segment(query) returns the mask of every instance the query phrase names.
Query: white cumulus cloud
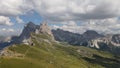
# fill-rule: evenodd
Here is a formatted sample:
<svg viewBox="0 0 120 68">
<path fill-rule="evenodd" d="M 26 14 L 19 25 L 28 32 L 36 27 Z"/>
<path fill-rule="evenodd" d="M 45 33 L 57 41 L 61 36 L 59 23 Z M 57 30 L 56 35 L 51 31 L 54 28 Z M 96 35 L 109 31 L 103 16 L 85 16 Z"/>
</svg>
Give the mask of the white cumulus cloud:
<svg viewBox="0 0 120 68">
<path fill-rule="evenodd" d="M 17 23 L 24 23 L 24 21 L 22 19 L 17 16 L 16 19 Z"/>
<path fill-rule="evenodd" d="M 13 24 L 10 19 L 9 17 L 1 16 L 0 17 L 0 25 L 6 25 L 10 26 L 13 25 Z"/>
<path fill-rule="evenodd" d="M 1 10 L 0 11 L 0 15 L 9 16 L 13 16 L 22 15 L 31 10 L 33 5 L 27 4 L 30 2 L 27 0 L 0 0 L 0 6 Z"/>
<path fill-rule="evenodd" d="M 34 0 L 33 2 L 35 6 L 35 8 L 40 14 L 42 16 L 46 19 L 51 20 L 57 21 L 61 20 L 59 21 L 68 20 L 82 20 L 86 19 L 84 20 L 89 19 L 104 19 L 108 18 L 117 17 L 120 15 L 120 10 L 119 6 L 120 6 L 119 0 L 113 0 L 115 1 L 111 0 Z"/>
<path fill-rule="evenodd" d="M 4 28 L 2 29 L 1 30 L 1 31 L 6 32 L 14 32 L 14 29 L 8 29 Z"/>
</svg>

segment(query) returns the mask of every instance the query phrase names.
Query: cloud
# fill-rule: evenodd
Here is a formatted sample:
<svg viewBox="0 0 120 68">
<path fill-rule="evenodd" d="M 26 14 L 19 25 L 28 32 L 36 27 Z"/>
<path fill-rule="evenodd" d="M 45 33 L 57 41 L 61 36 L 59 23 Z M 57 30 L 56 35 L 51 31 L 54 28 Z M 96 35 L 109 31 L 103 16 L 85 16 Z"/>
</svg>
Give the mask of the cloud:
<svg viewBox="0 0 120 68">
<path fill-rule="evenodd" d="M 0 31 L 5 32 L 14 32 L 14 29 L 8 29 L 4 28 L 0 30 Z"/>
<path fill-rule="evenodd" d="M 1 0 L 0 3 L 0 8 L 2 8 L 0 12 L 0 15 L 9 16 L 13 16 L 22 15 L 26 13 L 32 9 L 33 8 L 32 5 L 28 4 L 30 2 L 26 0 Z"/>
<path fill-rule="evenodd" d="M 23 23 L 23 20 L 19 18 L 20 15 L 24 15 L 28 13 L 27 12 L 31 11 L 33 7 L 33 5 L 27 0 L 0 0 L 0 9 L 1 7 L 0 14 L 0 25 L 8 25 L 9 26 L 14 24 L 12 23 L 10 17 L 15 17 L 17 22 L 19 23 Z"/>
<path fill-rule="evenodd" d="M 54 25 L 50 28 L 54 29 L 58 29 L 57 28 L 65 30 L 76 33 L 80 33 L 81 34 L 87 30 L 94 30 L 100 33 L 111 34 L 111 33 L 114 34 L 120 33 L 120 20 L 117 18 L 109 18 L 109 19 L 95 20 L 91 20 L 83 21 L 82 20 L 80 24 L 75 22 L 76 21 L 69 21 L 65 24 L 62 24 L 62 26 L 56 25 Z"/>
<path fill-rule="evenodd" d="M 0 17 L 0 25 L 5 25 L 10 26 L 14 24 L 12 23 L 9 17 L 1 16 Z"/>
<path fill-rule="evenodd" d="M 3 28 L 1 29 L 0 30 L 0 35 L 7 36 L 9 36 L 14 35 L 15 31 L 14 29 L 10 28 Z"/>
<path fill-rule="evenodd" d="M 16 19 L 17 23 L 24 23 L 24 21 L 22 19 L 17 16 Z"/>
<path fill-rule="evenodd" d="M 61 29 L 72 32 L 77 33 L 82 33 L 80 32 L 85 31 L 83 30 L 81 31 L 81 27 L 76 24 L 76 22 L 72 21 L 68 21 L 67 23 L 65 22 L 67 24 L 62 24 L 62 26 L 56 25 L 52 25 L 51 28 L 54 29 L 59 29 L 57 28 Z"/>
<path fill-rule="evenodd" d="M 23 20 L 19 18 L 20 15 L 24 15 L 28 13 L 30 10 L 31 12 L 33 8 L 33 4 L 30 3 L 29 0 L 0 0 L 0 9 L 1 7 L 0 14 L 0 25 L 12 25 L 12 22 L 10 22 L 10 17 L 13 17 L 17 19 L 15 20 L 19 23 L 23 23 Z"/>
<path fill-rule="evenodd" d="M 119 0 L 30 0 L 32 1 L 26 0 L 1 0 L 0 4 L 0 8 L 4 8 L 0 11 L 0 15 L 5 16 L 17 16 L 26 14 L 26 13 L 31 11 L 33 10 L 39 13 L 44 19 L 56 21 L 69 21 L 78 20 L 99 19 L 104 19 L 116 17 L 120 16 L 120 10 L 119 6 L 120 6 Z"/>
<path fill-rule="evenodd" d="M 119 0 L 30 0 L 1 0 L 0 3 L 0 8 L 2 8 L 0 12 L 0 25 L 12 25 L 12 23 L 9 17 L 15 17 L 17 22 L 19 23 L 23 23 L 24 21 L 21 19 L 20 18 L 21 15 L 28 15 L 26 14 L 32 11 L 37 12 L 38 12 L 43 19 L 48 21 L 49 22 L 56 22 L 63 25 L 64 26 L 54 25 L 54 28 L 59 28 L 67 30 L 74 32 L 78 32 L 80 33 L 86 31 L 84 30 L 92 29 L 101 32 L 105 32 L 110 33 L 108 32 L 120 33 L 120 23 L 119 19 L 120 15 L 120 4 Z"/>
<path fill-rule="evenodd" d="M 21 31 L 22 30 L 11 28 L 1 28 L 0 31 L 0 35 L 5 36 L 11 36 L 16 35 L 20 35 Z"/>
<path fill-rule="evenodd" d="M 110 0 L 49 0 L 51 1 L 47 0 L 34 0 L 33 3 L 35 7 L 35 9 L 39 12 L 42 17 L 49 20 L 58 21 L 62 21 L 67 20 L 65 21 L 75 20 L 79 20 L 94 19 L 105 19 L 109 18 L 118 17 L 120 14 L 120 10 L 119 6 L 120 6 L 119 0 L 114 0 L 116 1 Z"/>
<path fill-rule="evenodd" d="M 73 32 L 83 33 L 84 31 L 89 30 L 95 30 L 102 33 L 102 32 L 109 33 L 120 33 L 120 26 L 119 28 L 120 23 L 119 18 L 120 14 L 120 10 L 119 6 L 120 6 L 119 0 L 49 0 L 51 1 L 45 0 L 35 0 L 37 1 L 33 1 L 34 7 L 35 5 L 35 10 L 46 20 L 48 20 L 48 22 L 55 22 L 63 24 L 61 25 L 63 26 L 57 25 L 53 25 L 53 28 L 59 28 Z M 71 25 L 71 22 L 74 22 L 74 25 Z"/>
<path fill-rule="evenodd" d="M 120 10 L 119 6 L 120 6 L 119 0 L 30 0 L 32 1 L 26 0 L 1 0 L 0 4 L 0 8 L 4 8 L 0 11 L 0 15 L 5 16 L 17 16 L 26 14 L 26 13 L 31 11 L 33 10 L 38 12 L 44 19 L 56 21 L 63 21 L 78 20 L 95 19 L 104 19 L 116 17 L 120 16 Z"/>
</svg>

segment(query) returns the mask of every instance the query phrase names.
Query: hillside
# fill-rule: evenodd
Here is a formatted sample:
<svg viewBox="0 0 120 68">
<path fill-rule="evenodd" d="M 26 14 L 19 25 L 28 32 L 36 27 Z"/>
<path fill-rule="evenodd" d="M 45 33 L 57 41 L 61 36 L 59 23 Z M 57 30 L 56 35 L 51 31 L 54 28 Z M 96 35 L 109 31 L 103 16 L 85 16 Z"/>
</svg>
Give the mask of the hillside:
<svg viewBox="0 0 120 68">
<path fill-rule="evenodd" d="M 28 39 L 33 43 L 28 45 L 24 44 L 17 44 L 7 47 L 1 52 L 0 61 L 0 68 L 120 68 L 120 57 L 115 56 L 106 52 L 98 51 L 94 49 L 86 48 L 88 47 L 78 46 L 71 46 L 67 44 L 61 43 L 54 41 L 50 35 L 46 34 L 36 34 L 32 33 L 30 38 Z"/>
</svg>

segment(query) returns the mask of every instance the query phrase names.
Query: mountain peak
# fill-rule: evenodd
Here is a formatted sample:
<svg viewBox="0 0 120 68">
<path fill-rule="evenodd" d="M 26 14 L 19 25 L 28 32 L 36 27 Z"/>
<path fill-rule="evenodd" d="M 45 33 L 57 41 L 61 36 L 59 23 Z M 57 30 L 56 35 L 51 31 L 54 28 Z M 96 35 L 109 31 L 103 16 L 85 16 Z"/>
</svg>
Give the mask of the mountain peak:
<svg viewBox="0 0 120 68">
<path fill-rule="evenodd" d="M 96 39 L 97 38 L 102 37 L 104 36 L 100 34 L 93 30 L 87 30 L 87 31 L 83 33 L 83 37 L 84 37 L 88 40 Z"/>
<path fill-rule="evenodd" d="M 50 36 L 54 36 L 53 35 L 50 28 L 46 22 L 44 22 L 40 24 L 39 32 L 45 34 L 49 34 Z"/>
<path fill-rule="evenodd" d="M 36 25 L 32 22 L 30 22 L 26 24 L 25 27 L 35 27 Z"/>
<path fill-rule="evenodd" d="M 33 22 L 30 22 L 26 24 L 21 34 L 20 34 L 19 39 L 17 40 L 18 43 L 21 43 L 24 39 L 28 39 L 29 38 L 32 32 L 34 33 L 36 29 L 38 29 L 38 25 L 35 25 Z M 16 41 L 16 40 L 15 40 Z"/>
<path fill-rule="evenodd" d="M 27 23 L 29 24 L 34 24 L 34 23 L 30 21 L 30 22 Z"/>
<path fill-rule="evenodd" d="M 98 34 L 96 31 L 92 30 L 87 30 L 87 31 L 83 33 L 85 34 Z"/>
</svg>

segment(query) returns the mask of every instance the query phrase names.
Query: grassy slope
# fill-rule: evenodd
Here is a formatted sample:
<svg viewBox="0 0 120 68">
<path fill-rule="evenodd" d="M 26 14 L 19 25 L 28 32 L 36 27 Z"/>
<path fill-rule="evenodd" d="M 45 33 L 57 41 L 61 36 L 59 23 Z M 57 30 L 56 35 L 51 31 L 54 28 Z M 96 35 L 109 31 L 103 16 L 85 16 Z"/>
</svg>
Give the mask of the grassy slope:
<svg viewBox="0 0 120 68">
<path fill-rule="evenodd" d="M 0 68 L 105 68 L 105 67 L 109 68 L 113 68 L 111 65 L 115 67 L 115 66 L 119 68 L 119 64 L 116 63 L 120 61 L 113 61 L 114 56 L 108 53 L 102 52 L 92 49 L 84 47 L 80 47 L 66 46 L 63 43 L 62 45 L 52 41 L 48 42 L 41 40 L 41 38 L 48 39 L 50 40 L 49 36 L 39 35 L 35 35 L 33 36 L 32 37 L 33 42 L 34 40 L 35 46 L 29 46 L 21 44 L 22 45 L 12 46 L 11 46 L 7 49 L 15 53 L 23 54 L 21 55 L 23 56 L 11 57 L 5 57 L 5 56 L 0 58 Z M 113 63 L 115 65 L 112 65 Z"/>
</svg>

